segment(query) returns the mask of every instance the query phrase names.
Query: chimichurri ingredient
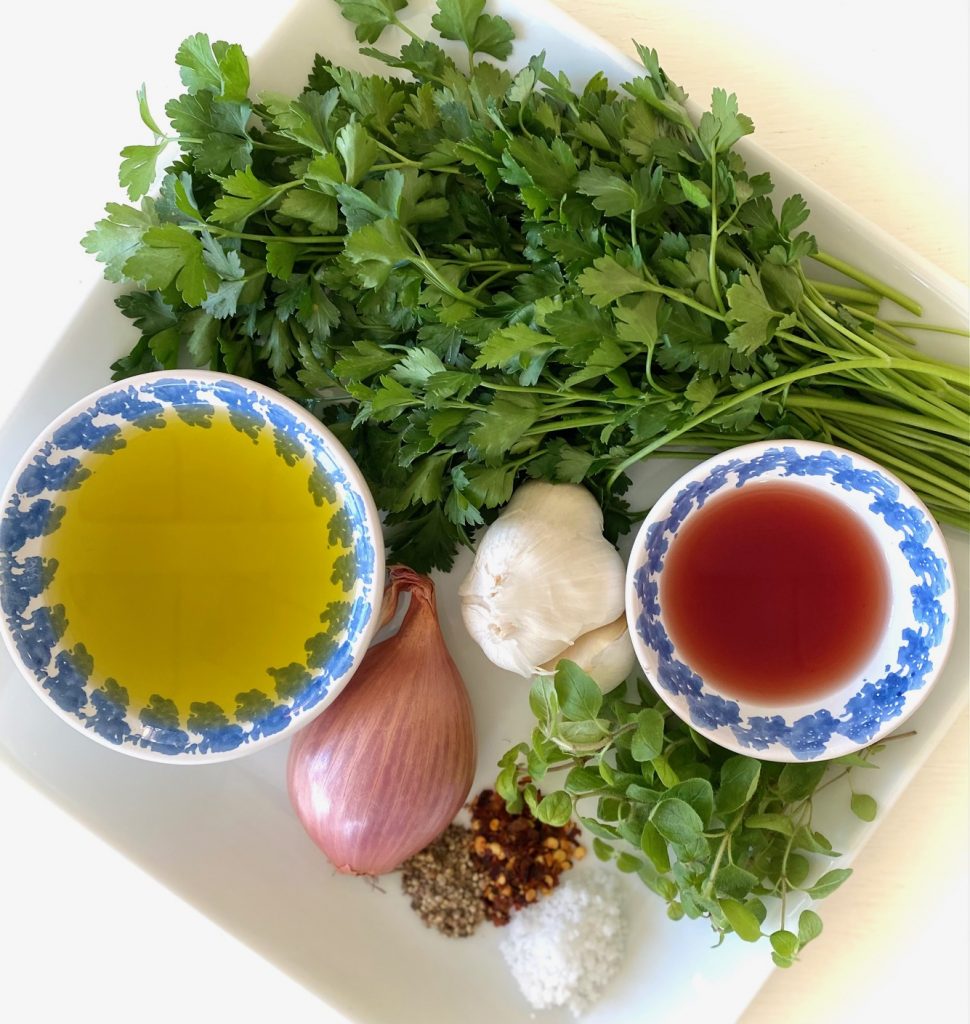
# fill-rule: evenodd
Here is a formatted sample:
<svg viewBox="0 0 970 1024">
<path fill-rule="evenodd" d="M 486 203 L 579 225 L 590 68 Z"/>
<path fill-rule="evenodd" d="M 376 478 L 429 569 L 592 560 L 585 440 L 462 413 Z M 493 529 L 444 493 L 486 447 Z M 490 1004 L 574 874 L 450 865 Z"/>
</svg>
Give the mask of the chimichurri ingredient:
<svg viewBox="0 0 970 1024">
<path fill-rule="evenodd" d="M 562 886 L 541 903 L 514 916 L 502 935 L 500 950 L 523 994 L 535 1009 L 566 1007 L 577 1018 L 600 998 L 622 964 L 626 948 L 627 926 L 618 879 L 602 870 L 594 869 L 573 874 Z"/>
<path fill-rule="evenodd" d="M 847 795 L 853 813 L 867 822 L 875 816 L 875 800 L 854 787 L 885 742 L 824 762 L 782 764 L 734 754 L 704 739 L 670 711 L 646 682 L 618 687 L 606 696 L 576 665 L 562 661 L 554 679 L 539 676 L 533 684 L 529 702 L 538 722 L 530 743 L 519 743 L 503 756 L 495 788 L 513 814 L 527 803 L 542 821 L 560 825 L 574 816 L 591 836 L 594 855 L 639 879 L 666 903 L 669 918 L 706 918 L 719 939 L 734 931 L 744 942 L 768 938 L 776 965 L 791 966 L 804 946 L 821 932 L 821 919 L 805 903 L 829 895 L 851 876 L 851 869 L 829 866 L 839 855 L 813 819 L 814 797 L 822 789 L 851 777 Z M 547 788 L 540 800 L 539 785 Z"/>
<path fill-rule="evenodd" d="M 465 686 L 448 652 L 438 624 L 432 580 L 397 565 L 391 569 L 385 611 L 391 618 L 403 593 L 411 598 L 398 632 L 372 647 L 348 686 L 318 718 L 296 735 L 291 745 L 288 766 L 289 794 L 297 813 L 311 837 L 340 871 L 375 876 L 391 871 L 443 833 L 467 798 L 475 768 L 476 744 L 471 705 Z"/>
<path fill-rule="evenodd" d="M 485 918 L 486 907 L 483 897 L 484 879 L 472 854 L 472 832 L 460 824 L 451 824 L 434 842 L 405 861 L 402 868 L 402 889 L 411 899 L 411 905 L 428 927 L 433 927 L 447 936 L 457 938 L 469 936 Z"/>
<path fill-rule="evenodd" d="M 624 562 L 614 547 L 603 535 L 603 517 L 596 499 L 582 486 L 531 481 L 522 485 L 493 524 L 481 535 L 472 567 L 460 587 L 463 620 L 470 635 L 493 663 L 526 677 L 542 671 L 553 671 L 562 656 L 581 663 L 606 691 L 630 675 L 635 658 L 624 617 Z"/>
<path fill-rule="evenodd" d="M 535 816 L 536 806 L 520 806 L 513 812 L 509 811 L 504 800 L 492 790 L 483 790 L 471 805 L 473 838 L 472 849 L 480 870 L 486 877 L 484 896 L 487 917 L 495 925 L 507 924 L 512 913 L 548 895 L 557 885 L 561 875 L 572 867 L 573 861 L 583 859 L 586 851 L 579 843 L 579 830 L 568 818 L 555 824 Z"/>
<path fill-rule="evenodd" d="M 117 302 L 140 332 L 132 351 L 114 364 L 116 377 L 176 365 L 180 359 L 262 381 L 303 403 L 341 436 L 384 510 L 391 558 L 420 570 L 444 568 L 526 477 L 585 484 L 600 501 L 611 541 L 636 521 L 624 498 L 628 469 L 646 457 L 706 455 L 750 441 L 792 436 L 842 445 L 882 462 L 914 488 L 941 521 L 970 524 L 968 370 L 922 356 L 879 304 L 886 299 L 919 313 L 912 299 L 824 252 L 803 226 L 810 212 L 798 194 L 771 201 L 771 176 L 750 171 L 735 146 L 754 129 L 733 95 L 715 88 L 709 108 L 697 119 L 651 49 L 638 47 L 643 73 L 615 88 L 600 73 L 579 87 L 555 68 L 556 54 L 538 54 L 518 70 L 500 66 L 511 52 L 512 28 L 478 1 L 440 0 L 432 25 L 443 38 L 464 41 L 469 57 L 456 60 L 401 22 L 406 0 L 340 1 L 361 42 L 405 42 L 397 54 L 364 48 L 392 70 L 370 75 L 317 58 L 300 95 L 251 94 L 248 62 L 240 47 L 192 35 L 176 54 L 186 92 L 164 105 L 169 126 L 155 120 L 142 91 L 138 101 L 151 141 L 124 149 L 120 180 L 134 205 L 114 203 L 83 241 L 112 280 L 137 286 Z M 860 283 L 847 293 L 813 277 L 822 264 Z M 158 166 L 167 166 L 157 198 L 146 198 Z"/>
</svg>

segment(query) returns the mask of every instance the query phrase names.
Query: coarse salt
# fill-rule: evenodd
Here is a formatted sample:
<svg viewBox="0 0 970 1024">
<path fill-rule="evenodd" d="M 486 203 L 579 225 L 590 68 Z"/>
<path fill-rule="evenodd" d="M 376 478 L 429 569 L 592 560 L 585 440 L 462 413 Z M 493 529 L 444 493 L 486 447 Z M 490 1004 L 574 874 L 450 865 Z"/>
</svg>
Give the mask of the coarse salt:
<svg viewBox="0 0 970 1024">
<path fill-rule="evenodd" d="M 500 948 L 512 974 L 529 1003 L 536 1008 L 568 1007 L 577 1017 L 597 1000 L 620 967 L 625 950 L 627 928 L 617 879 L 604 871 L 593 869 L 574 875 L 544 900 L 519 912 L 505 929 Z"/>
</svg>

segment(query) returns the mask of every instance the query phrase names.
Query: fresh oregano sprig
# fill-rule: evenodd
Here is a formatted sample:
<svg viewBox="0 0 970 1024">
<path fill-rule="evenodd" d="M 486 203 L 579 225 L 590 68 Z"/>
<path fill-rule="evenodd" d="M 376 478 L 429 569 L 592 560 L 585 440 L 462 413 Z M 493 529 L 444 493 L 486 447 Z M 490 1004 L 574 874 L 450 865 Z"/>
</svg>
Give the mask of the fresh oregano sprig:
<svg viewBox="0 0 970 1024">
<path fill-rule="evenodd" d="M 822 921 L 812 909 L 803 909 L 793 921 L 790 904 L 795 893 L 819 900 L 833 892 L 851 875 L 851 868 L 825 869 L 824 864 L 841 856 L 813 823 L 813 800 L 819 791 L 860 769 L 873 768 L 870 760 L 881 744 L 827 762 L 780 764 L 737 755 L 710 742 L 675 716 L 641 679 L 634 690 L 624 685 L 604 696 L 593 680 L 574 663 L 562 660 L 555 675 L 536 677 L 528 699 L 537 721 L 530 743 L 518 743 L 501 758 L 496 788 L 512 812 L 526 805 L 541 820 L 558 826 L 575 817 L 593 837 L 592 847 L 599 860 L 613 861 L 620 871 L 637 874 L 647 887 L 664 899 L 671 919 L 707 917 L 720 942 L 731 931 L 750 943 L 767 936 L 776 965 L 790 967 L 803 947 L 822 932 Z M 872 821 L 877 811 L 875 799 L 850 787 L 850 808 L 861 820 Z M 764 931 L 770 908 L 778 912 L 778 928 Z"/>
</svg>

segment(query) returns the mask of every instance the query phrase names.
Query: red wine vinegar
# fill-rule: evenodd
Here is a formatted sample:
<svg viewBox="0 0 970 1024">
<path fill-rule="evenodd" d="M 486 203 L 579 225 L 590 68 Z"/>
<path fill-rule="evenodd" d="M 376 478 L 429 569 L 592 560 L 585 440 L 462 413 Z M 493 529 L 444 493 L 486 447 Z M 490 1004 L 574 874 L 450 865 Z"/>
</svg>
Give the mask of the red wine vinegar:
<svg viewBox="0 0 970 1024">
<path fill-rule="evenodd" d="M 876 540 L 855 512 L 815 489 L 794 483 L 766 482 L 714 497 L 685 521 L 667 551 L 660 589 L 661 614 L 679 658 L 722 695 L 768 705 L 801 703 L 839 688 L 864 666 L 885 630 L 890 604 L 887 565 Z"/>
</svg>

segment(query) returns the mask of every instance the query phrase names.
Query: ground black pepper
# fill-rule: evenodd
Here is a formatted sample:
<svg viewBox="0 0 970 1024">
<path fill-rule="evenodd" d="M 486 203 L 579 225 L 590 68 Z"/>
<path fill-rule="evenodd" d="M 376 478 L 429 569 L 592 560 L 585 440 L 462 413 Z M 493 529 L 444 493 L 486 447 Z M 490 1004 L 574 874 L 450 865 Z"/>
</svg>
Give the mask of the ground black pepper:
<svg viewBox="0 0 970 1024">
<path fill-rule="evenodd" d="M 404 863 L 402 881 L 404 892 L 411 897 L 411 905 L 428 927 L 435 927 L 448 937 L 464 937 L 470 935 L 485 917 L 486 907 L 483 897 L 483 878 L 478 864 L 472 856 L 472 832 L 461 825 L 451 824 L 438 839 Z"/>
</svg>

